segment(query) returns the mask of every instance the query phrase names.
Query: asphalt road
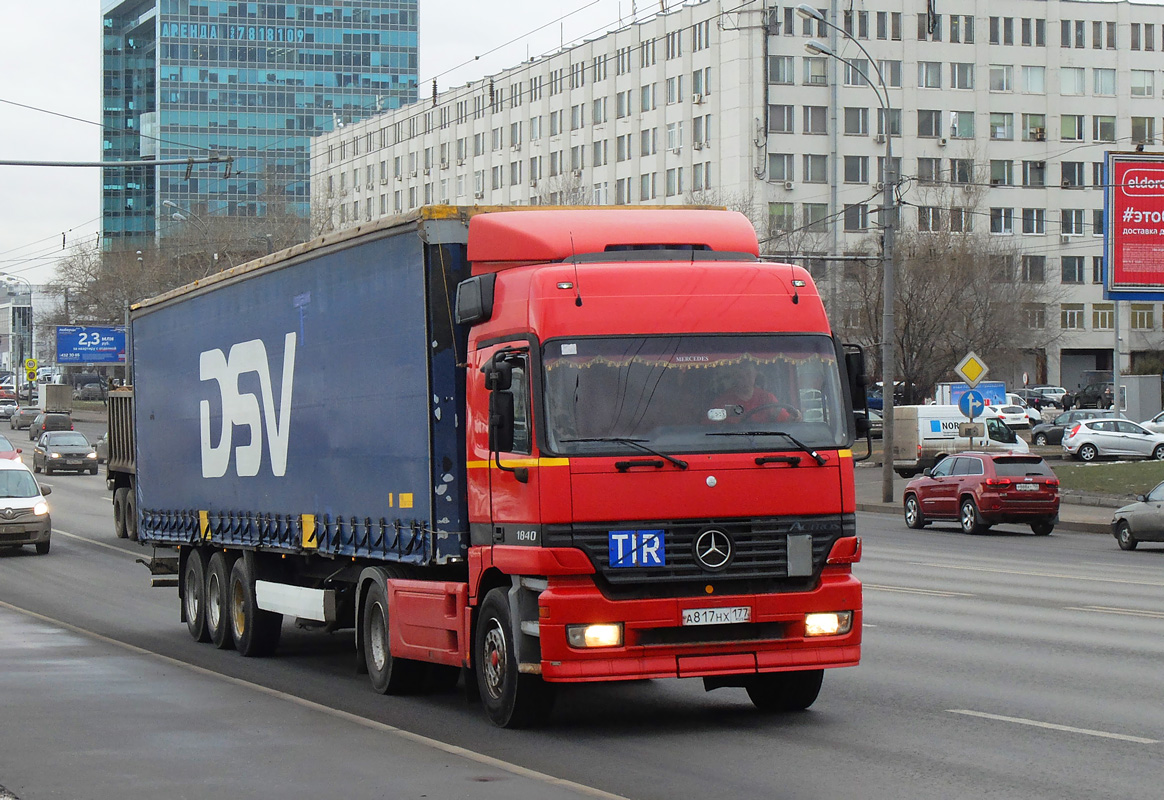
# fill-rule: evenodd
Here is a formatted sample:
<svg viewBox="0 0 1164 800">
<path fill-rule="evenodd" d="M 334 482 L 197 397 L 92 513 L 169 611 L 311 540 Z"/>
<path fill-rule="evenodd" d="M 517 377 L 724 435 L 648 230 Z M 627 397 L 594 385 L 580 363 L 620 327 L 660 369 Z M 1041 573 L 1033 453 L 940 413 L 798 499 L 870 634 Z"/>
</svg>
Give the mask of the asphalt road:
<svg viewBox="0 0 1164 800">
<path fill-rule="evenodd" d="M 115 539 L 102 477 L 53 475 L 54 542 L 50 555 L 0 553 L 0 783 L 19 798 L 274 797 L 555 797 L 615 795 L 632 798 L 1068 798 L 1147 797 L 1159 795 L 1159 757 L 1164 746 L 1164 701 L 1156 677 L 1164 650 L 1164 548 L 1119 552 L 1112 537 L 1071 533 L 1040 537 L 1008 525 L 971 538 L 950 527 L 908 532 L 897 515 L 859 514 L 866 555 L 856 571 L 866 586 L 863 665 L 827 674 L 820 698 L 808 713 L 769 717 L 755 712 L 741 689 L 705 693 L 698 679 L 565 688 L 549 727 L 538 731 L 497 731 L 456 692 L 412 698 L 382 698 L 355 672 L 351 636 L 297 630 L 288 622 L 278 657 L 251 660 L 191 641 L 179 620 L 176 589 L 151 589 L 138 545 Z"/>
</svg>

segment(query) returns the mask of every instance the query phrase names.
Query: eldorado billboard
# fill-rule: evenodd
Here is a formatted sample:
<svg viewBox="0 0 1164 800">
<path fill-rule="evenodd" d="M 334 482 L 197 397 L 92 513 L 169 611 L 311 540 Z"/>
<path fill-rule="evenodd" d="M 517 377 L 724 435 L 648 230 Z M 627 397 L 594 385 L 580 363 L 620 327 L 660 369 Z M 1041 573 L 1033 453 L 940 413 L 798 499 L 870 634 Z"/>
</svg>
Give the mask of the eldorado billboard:
<svg viewBox="0 0 1164 800">
<path fill-rule="evenodd" d="M 1108 152 L 1106 165 L 1105 214 L 1107 229 L 1105 233 L 1106 273 L 1105 280 L 1105 297 L 1119 299 L 1159 299 L 1164 292 L 1164 158 L 1158 154 Z"/>
</svg>

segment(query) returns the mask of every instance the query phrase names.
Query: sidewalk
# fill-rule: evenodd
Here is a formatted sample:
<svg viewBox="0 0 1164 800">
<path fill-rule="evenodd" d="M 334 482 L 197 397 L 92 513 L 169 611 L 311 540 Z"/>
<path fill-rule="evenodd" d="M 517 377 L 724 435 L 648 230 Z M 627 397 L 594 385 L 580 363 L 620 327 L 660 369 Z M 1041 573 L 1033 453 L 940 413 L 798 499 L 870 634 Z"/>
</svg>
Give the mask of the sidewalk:
<svg viewBox="0 0 1164 800">
<path fill-rule="evenodd" d="M 1083 495 L 1063 492 L 1061 496 L 1058 530 L 1111 534 L 1110 524 L 1113 510 L 1131 503 L 1133 499 L 1108 495 Z M 909 481 L 894 474 L 893 503 L 882 503 L 882 471 L 879 463 L 872 460 L 855 465 L 857 511 L 893 514 L 901 518 L 903 490 Z"/>
</svg>

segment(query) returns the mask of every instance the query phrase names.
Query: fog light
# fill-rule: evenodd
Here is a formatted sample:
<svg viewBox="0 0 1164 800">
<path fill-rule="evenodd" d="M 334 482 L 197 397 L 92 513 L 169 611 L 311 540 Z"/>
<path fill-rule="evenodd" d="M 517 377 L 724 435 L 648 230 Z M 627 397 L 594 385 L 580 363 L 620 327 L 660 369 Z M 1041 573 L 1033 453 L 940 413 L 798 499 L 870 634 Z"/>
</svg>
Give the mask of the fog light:
<svg viewBox="0 0 1164 800">
<path fill-rule="evenodd" d="M 852 624 L 853 612 L 849 611 L 829 613 L 816 613 L 805 615 L 805 637 L 842 635 L 846 634 L 851 630 Z"/>
<path fill-rule="evenodd" d="M 567 626 L 566 630 L 568 643 L 571 647 L 582 648 L 616 647 L 622 645 L 623 637 L 623 627 L 622 623 L 608 624 L 573 625 Z"/>
</svg>

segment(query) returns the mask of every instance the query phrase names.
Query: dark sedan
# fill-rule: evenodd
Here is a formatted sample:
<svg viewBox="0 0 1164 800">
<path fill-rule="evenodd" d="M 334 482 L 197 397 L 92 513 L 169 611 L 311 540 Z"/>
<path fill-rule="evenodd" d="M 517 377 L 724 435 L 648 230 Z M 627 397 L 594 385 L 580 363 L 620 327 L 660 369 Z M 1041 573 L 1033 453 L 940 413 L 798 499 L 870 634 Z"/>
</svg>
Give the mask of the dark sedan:
<svg viewBox="0 0 1164 800">
<path fill-rule="evenodd" d="M 39 474 L 42 470 L 46 475 L 59 471 L 87 471 L 91 474 L 98 474 L 97 453 L 83 434 L 71 431 L 50 431 L 41 436 L 33 450 L 33 471 Z"/>
<path fill-rule="evenodd" d="M 1052 421 L 1038 424 L 1031 429 L 1031 442 L 1037 446 L 1056 445 L 1061 444 L 1065 431 L 1075 423 L 1084 420 L 1106 417 L 1113 417 L 1118 415 L 1110 411 L 1097 409 L 1077 409 L 1060 413 Z"/>
<path fill-rule="evenodd" d="M 30 425 L 40 413 L 39 409 L 33 406 L 22 406 L 15 410 L 9 418 L 10 428 L 14 430 L 23 429 L 27 429 Z"/>
</svg>

